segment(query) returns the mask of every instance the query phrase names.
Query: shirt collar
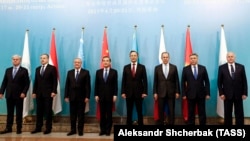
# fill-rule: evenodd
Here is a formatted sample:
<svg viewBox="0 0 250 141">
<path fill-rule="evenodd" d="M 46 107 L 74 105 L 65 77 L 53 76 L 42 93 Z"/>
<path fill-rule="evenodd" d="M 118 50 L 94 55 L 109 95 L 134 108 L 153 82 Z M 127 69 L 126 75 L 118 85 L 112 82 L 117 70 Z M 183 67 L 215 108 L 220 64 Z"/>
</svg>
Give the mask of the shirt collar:
<svg viewBox="0 0 250 141">
<path fill-rule="evenodd" d="M 79 73 L 81 69 L 79 68 L 80 69 L 75 69 L 75 72 L 79 71 Z"/>
<path fill-rule="evenodd" d="M 132 61 L 131 64 L 132 66 L 133 64 L 137 65 L 137 62 L 133 63 Z"/>
<path fill-rule="evenodd" d="M 109 71 L 110 69 L 110 67 L 106 67 L 108 68 L 103 68 L 104 72 L 105 70 Z"/>
<path fill-rule="evenodd" d="M 20 67 L 20 65 L 16 66 L 13 66 L 13 68 L 19 69 Z"/>
<path fill-rule="evenodd" d="M 46 68 L 48 64 L 43 64 L 45 65 L 41 65 L 44 66 Z"/>
<path fill-rule="evenodd" d="M 169 63 L 166 64 L 162 63 L 163 66 L 169 66 Z"/>
</svg>

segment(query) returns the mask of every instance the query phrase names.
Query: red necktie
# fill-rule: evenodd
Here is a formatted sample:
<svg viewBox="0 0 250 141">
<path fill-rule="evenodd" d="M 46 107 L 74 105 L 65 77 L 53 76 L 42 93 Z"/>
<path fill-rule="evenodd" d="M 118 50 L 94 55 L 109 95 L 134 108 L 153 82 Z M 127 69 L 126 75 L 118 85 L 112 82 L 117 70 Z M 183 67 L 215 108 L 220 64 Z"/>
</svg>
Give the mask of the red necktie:
<svg viewBox="0 0 250 141">
<path fill-rule="evenodd" d="M 136 74 L 135 69 L 135 64 L 133 64 L 132 69 L 132 74 L 134 78 L 135 76 L 135 72 Z"/>
</svg>

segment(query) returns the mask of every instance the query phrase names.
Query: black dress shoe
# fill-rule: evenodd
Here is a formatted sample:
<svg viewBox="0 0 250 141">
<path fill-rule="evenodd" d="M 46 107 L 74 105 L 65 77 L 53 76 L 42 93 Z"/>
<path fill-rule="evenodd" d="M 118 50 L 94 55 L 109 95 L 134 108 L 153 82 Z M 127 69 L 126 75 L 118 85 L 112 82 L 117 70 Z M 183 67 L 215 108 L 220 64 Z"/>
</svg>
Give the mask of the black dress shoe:
<svg viewBox="0 0 250 141">
<path fill-rule="evenodd" d="M 106 131 L 106 136 L 110 136 L 110 131 L 108 131 L 107 133 Z"/>
<path fill-rule="evenodd" d="M 76 134 L 76 131 L 69 131 L 71 132 L 67 133 L 67 137 L 68 136 Z"/>
<path fill-rule="evenodd" d="M 6 129 L 0 132 L 0 134 L 4 134 L 12 132 L 12 130 L 11 129 L 7 129 L 6 127 Z"/>
<path fill-rule="evenodd" d="M 46 134 L 50 134 L 51 132 L 51 130 L 46 130 L 42 133 Z"/>
<path fill-rule="evenodd" d="M 99 133 L 99 136 L 105 135 L 107 133 L 102 131 Z"/>
<path fill-rule="evenodd" d="M 22 133 L 21 129 L 17 129 L 16 134 L 21 134 Z"/>
<path fill-rule="evenodd" d="M 83 132 L 81 131 L 79 131 L 78 135 L 81 136 L 83 136 Z"/>
<path fill-rule="evenodd" d="M 31 134 L 33 134 L 41 132 L 41 128 L 40 130 L 38 129 L 34 129 L 36 130 L 31 131 Z"/>
</svg>

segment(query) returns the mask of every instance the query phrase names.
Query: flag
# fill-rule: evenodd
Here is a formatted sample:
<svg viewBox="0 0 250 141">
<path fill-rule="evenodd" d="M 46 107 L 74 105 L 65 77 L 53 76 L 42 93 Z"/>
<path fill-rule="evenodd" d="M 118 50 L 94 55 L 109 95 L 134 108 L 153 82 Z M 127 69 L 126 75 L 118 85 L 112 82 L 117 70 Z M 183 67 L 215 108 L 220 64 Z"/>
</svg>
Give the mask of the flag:
<svg viewBox="0 0 250 141">
<path fill-rule="evenodd" d="M 135 26 L 134 30 L 135 29 L 133 34 L 132 41 L 132 46 L 131 50 L 135 51 L 139 54 L 138 48 L 137 33 L 137 27 L 135 24 L 134 28 Z M 133 121 L 137 121 L 138 117 L 137 118 L 137 113 L 136 108 L 134 103 L 133 110 L 132 119 Z M 140 62 L 139 59 L 140 61 L 139 57 L 137 61 L 139 63 Z M 143 106 L 143 108 L 143 114 L 145 111 Z"/>
<path fill-rule="evenodd" d="M 105 26 L 103 35 L 102 48 L 101 57 L 100 64 L 100 68 L 103 68 L 102 58 L 105 56 L 106 56 L 110 57 L 109 52 L 108 44 L 107 35 L 107 26 L 106 28 Z M 100 119 L 100 105 L 98 101 L 96 111 L 96 116 L 99 121 Z M 115 109 L 115 105 L 113 105 L 113 112 Z"/>
<path fill-rule="evenodd" d="M 32 87 L 33 89 L 31 78 L 31 66 L 30 62 L 29 45 L 28 35 L 28 31 L 27 29 L 25 33 L 24 46 L 23 50 L 21 66 L 25 67 L 28 71 L 30 81 L 30 85 L 25 98 L 24 97 L 23 106 L 23 118 L 24 118 L 29 115 L 30 111 L 34 109 L 34 105 L 32 95 L 32 90 L 33 92 Z"/>
<path fill-rule="evenodd" d="M 227 48 L 225 36 L 224 30 L 224 26 L 222 24 L 221 29 L 220 43 L 219 58 L 219 65 L 221 65 L 227 62 L 226 58 L 227 54 Z M 218 92 L 217 99 L 217 113 L 220 117 L 224 118 L 224 109 L 223 100 L 220 99 L 219 94 Z"/>
<path fill-rule="evenodd" d="M 78 51 L 78 55 L 76 56 L 82 60 L 82 67 L 85 68 L 85 64 L 84 53 L 83 49 L 84 47 L 84 43 L 83 34 L 84 28 L 82 28 L 82 30 L 80 40 L 80 45 Z M 89 112 L 89 102 L 87 102 L 85 108 L 85 113 Z"/>
<path fill-rule="evenodd" d="M 55 29 L 53 29 L 52 34 L 51 40 L 50 53 L 49 64 L 50 64 L 56 67 L 57 71 L 58 82 L 57 89 L 57 94 L 53 99 L 53 104 L 52 108 L 55 115 L 56 114 L 62 111 L 61 99 L 60 90 L 60 80 L 58 68 L 57 53 L 56 48 L 55 33 Z"/>
<path fill-rule="evenodd" d="M 137 34 L 136 30 L 137 26 L 135 24 L 135 30 L 133 34 L 132 41 L 132 46 L 131 50 L 136 51 L 138 54 L 138 45 L 137 38 Z M 132 119 L 133 121 L 137 121 L 138 117 L 137 116 L 136 107 L 135 109 L 135 105 L 134 103 L 133 109 L 133 113 L 132 116 L 133 114 Z M 139 57 L 137 61 L 139 64 Z"/>
<path fill-rule="evenodd" d="M 185 59 L 184 57 L 185 61 L 184 59 L 185 66 L 189 65 L 190 64 L 190 60 L 189 57 L 192 53 L 192 48 L 190 36 L 190 26 L 188 26 L 186 33 L 186 39 L 185 54 Z M 188 119 L 188 106 L 187 99 L 183 99 L 182 102 L 182 112 L 184 120 L 185 121 L 189 120 Z"/>
<path fill-rule="evenodd" d="M 109 52 L 108 44 L 107 35 L 107 27 L 105 27 L 104 30 L 103 38 L 102 45 L 102 52 L 101 56 L 100 60 L 101 58 L 100 63 L 100 68 L 103 68 L 102 59 L 105 55 L 106 56 L 110 57 Z"/>
<path fill-rule="evenodd" d="M 164 35 L 164 26 L 161 27 L 160 39 L 159 54 L 158 53 L 159 64 L 163 63 L 162 62 L 161 56 L 162 52 L 166 52 L 165 42 Z M 154 120 L 158 120 L 159 118 L 158 104 L 158 100 L 155 100 L 154 103 Z M 165 107 L 165 111 L 166 115 L 168 113 L 167 108 L 168 110 L 168 106 L 166 103 Z"/>
<path fill-rule="evenodd" d="M 164 35 L 164 28 L 162 25 L 161 30 L 160 40 L 159 53 L 158 57 L 159 59 L 159 64 L 163 63 L 162 62 L 161 56 L 162 52 L 166 52 L 165 42 Z"/>
<path fill-rule="evenodd" d="M 136 26 L 135 27 L 135 32 L 133 33 L 132 44 L 132 50 L 136 51 L 137 53 L 138 51 L 138 44 L 137 39 Z"/>
</svg>

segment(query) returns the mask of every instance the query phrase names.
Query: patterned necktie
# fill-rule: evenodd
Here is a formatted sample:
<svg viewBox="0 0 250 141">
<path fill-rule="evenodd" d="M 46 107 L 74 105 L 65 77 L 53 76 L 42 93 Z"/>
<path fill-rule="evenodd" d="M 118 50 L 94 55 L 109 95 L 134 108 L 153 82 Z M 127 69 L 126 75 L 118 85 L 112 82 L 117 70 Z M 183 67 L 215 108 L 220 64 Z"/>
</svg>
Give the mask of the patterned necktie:
<svg viewBox="0 0 250 141">
<path fill-rule="evenodd" d="M 15 76 L 17 71 L 17 67 L 14 67 L 12 75 L 13 79 Z"/>
<path fill-rule="evenodd" d="M 231 76 L 233 80 L 234 78 L 235 72 L 232 64 L 231 66 L 230 64 L 231 68 Z"/>
<path fill-rule="evenodd" d="M 108 77 L 108 71 L 109 70 L 105 69 L 104 78 L 105 83 L 106 82 Z"/>
<path fill-rule="evenodd" d="M 135 64 L 133 62 L 132 71 L 132 76 L 135 77 L 135 72 L 136 74 L 135 69 Z"/>
<path fill-rule="evenodd" d="M 198 73 L 197 75 L 197 69 L 195 65 L 194 68 L 194 76 L 196 80 L 197 78 Z"/>
</svg>

